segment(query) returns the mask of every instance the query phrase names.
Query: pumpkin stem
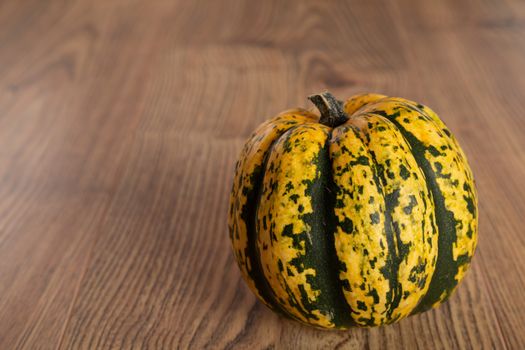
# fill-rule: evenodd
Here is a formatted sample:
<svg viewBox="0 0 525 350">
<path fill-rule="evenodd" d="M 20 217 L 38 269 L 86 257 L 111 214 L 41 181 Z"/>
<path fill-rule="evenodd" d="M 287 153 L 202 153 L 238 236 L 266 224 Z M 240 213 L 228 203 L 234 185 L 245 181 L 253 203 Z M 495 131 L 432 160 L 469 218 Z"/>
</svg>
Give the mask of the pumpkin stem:
<svg viewBox="0 0 525 350">
<path fill-rule="evenodd" d="M 317 108 L 321 114 L 319 121 L 320 123 L 330 127 L 336 127 L 342 124 L 348 120 L 349 116 L 344 111 L 342 102 L 337 100 L 332 94 L 326 91 L 322 93 L 309 96 L 308 98 Z"/>
</svg>

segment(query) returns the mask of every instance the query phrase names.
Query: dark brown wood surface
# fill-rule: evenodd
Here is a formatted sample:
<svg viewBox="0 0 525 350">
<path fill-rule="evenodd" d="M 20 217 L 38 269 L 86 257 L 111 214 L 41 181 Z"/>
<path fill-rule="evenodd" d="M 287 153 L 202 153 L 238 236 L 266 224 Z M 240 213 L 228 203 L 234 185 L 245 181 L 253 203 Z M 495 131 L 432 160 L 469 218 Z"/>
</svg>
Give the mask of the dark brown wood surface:
<svg viewBox="0 0 525 350">
<path fill-rule="evenodd" d="M 0 349 L 213 348 L 404 348 L 472 348 L 525 349 L 525 5 L 522 1 L 231 1 L 76 1 L 0 1 Z M 305 96 L 328 89 L 340 98 L 368 90 L 409 98 L 433 107 L 461 141 L 475 174 L 480 198 L 480 228 L 478 249 L 470 272 L 456 294 L 443 307 L 388 327 L 337 332 L 317 331 L 277 317 L 259 303 L 244 284 L 232 257 L 226 223 L 228 199 L 234 164 L 245 139 L 260 122 L 288 107 L 309 106 Z"/>
</svg>

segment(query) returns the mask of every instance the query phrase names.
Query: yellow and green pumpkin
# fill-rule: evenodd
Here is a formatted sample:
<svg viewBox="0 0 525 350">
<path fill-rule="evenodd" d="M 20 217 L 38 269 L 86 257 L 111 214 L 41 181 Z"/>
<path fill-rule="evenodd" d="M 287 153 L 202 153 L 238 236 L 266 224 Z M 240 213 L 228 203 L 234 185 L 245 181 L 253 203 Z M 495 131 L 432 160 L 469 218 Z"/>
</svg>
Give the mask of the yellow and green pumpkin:
<svg viewBox="0 0 525 350">
<path fill-rule="evenodd" d="M 356 95 L 343 103 L 327 92 L 309 97 L 320 111 L 320 116 L 305 109 L 289 109 L 261 125 L 248 140 L 237 163 L 229 210 L 229 228 L 234 254 L 243 276 L 252 291 L 272 310 L 303 323 L 318 327 L 343 329 L 354 326 L 377 326 L 391 323 L 439 305 L 449 298 L 468 268 L 477 243 L 477 198 L 473 176 L 464 154 L 455 138 L 430 108 L 408 100 L 375 94 Z"/>
</svg>

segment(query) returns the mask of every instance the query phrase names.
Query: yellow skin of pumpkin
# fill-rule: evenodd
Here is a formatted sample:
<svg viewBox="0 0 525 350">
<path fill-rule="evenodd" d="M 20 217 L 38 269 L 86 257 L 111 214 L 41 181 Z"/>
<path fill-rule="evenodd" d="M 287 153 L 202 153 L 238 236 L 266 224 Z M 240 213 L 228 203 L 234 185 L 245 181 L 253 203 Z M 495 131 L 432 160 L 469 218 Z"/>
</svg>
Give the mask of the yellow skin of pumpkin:
<svg viewBox="0 0 525 350">
<path fill-rule="evenodd" d="M 456 262 L 467 261 L 458 265 L 454 280 L 459 284 L 467 270 L 477 244 L 477 198 L 473 177 L 465 156 L 455 139 L 435 113 L 427 107 L 408 100 L 376 94 L 361 94 L 344 101 L 344 109 L 349 118 L 345 123 L 334 128 L 319 123 L 319 115 L 303 109 L 288 110 L 261 125 L 248 140 L 238 161 L 230 200 L 229 225 L 234 254 L 243 276 L 251 290 L 267 305 L 300 322 L 321 328 L 347 328 L 335 323 L 332 312 L 313 308 L 322 291 L 309 282 L 319 272 L 312 268 L 297 269 L 291 261 L 305 256 L 310 226 L 302 217 L 313 211 L 312 197 L 305 194 L 308 181 L 314 181 L 320 175 L 315 160 L 321 150 L 327 145 L 332 169 L 332 180 L 338 188 L 336 199 L 340 204 L 333 209 L 338 223 L 351 222 L 352 235 L 344 224 L 336 225 L 334 233 L 334 251 L 342 268 L 335 267 L 341 284 L 348 286 L 342 290 L 354 326 L 378 326 L 398 321 L 412 314 L 428 290 L 436 267 L 439 229 L 436 224 L 435 204 L 423 172 L 411 151 L 411 145 L 399 130 L 400 125 L 422 145 L 440 151 L 434 152 L 425 151 L 423 156 L 437 175 L 435 180 L 443 199 L 446 210 L 454 215 L 456 236 L 452 246 L 452 259 Z M 248 255 L 249 225 L 242 211 L 249 200 L 247 193 L 254 190 L 253 174 L 261 169 L 260 199 L 255 212 L 256 257 Z M 404 293 L 392 304 L 392 284 L 381 272 L 391 264 L 393 249 L 409 246 L 397 268 L 396 289 Z M 264 297 L 253 276 L 254 263 L 259 264 L 273 300 Z M 394 246 L 388 246 L 385 222 L 397 225 L 400 235 L 393 235 Z M 293 227 L 292 235 L 307 232 L 300 244 L 293 244 L 293 237 L 284 233 L 287 227 Z M 449 297 L 453 290 L 445 290 L 431 306 L 436 307 Z M 387 211 L 387 194 L 396 193 L 396 206 Z M 384 115 L 395 115 L 395 124 Z M 270 234 L 268 220 L 274 225 Z"/>
</svg>

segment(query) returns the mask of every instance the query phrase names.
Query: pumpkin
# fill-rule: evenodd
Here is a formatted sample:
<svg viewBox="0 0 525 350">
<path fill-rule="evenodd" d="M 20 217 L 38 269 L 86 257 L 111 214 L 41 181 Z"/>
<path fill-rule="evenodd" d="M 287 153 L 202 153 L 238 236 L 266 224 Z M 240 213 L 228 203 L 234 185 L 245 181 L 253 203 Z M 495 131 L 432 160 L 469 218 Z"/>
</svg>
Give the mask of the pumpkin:
<svg viewBox="0 0 525 350">
<path fill-rule="evenodd" d="M 453 135 L 430 108 L 412 101 L 375 94 L 360 94 L 342 103 L 327 92 L 308 97 L 319 110 L 321 115 L 305 109 L 288 110 L 262 124 L 251 136 L 245 145 L 236 167 L 229 211 L 229 229 L 235 257 L 242 274 L 249 287 L 264 304 L 276 312 L 308 325 L 324 328 L 344 329 L 354 326 L 370 327 L 393 323 L 405 317 L 431 309 L 447 300 L 467 271 L 477 243 L 477 198 L 473 176 L 463 152 Z"/>
</svg>

